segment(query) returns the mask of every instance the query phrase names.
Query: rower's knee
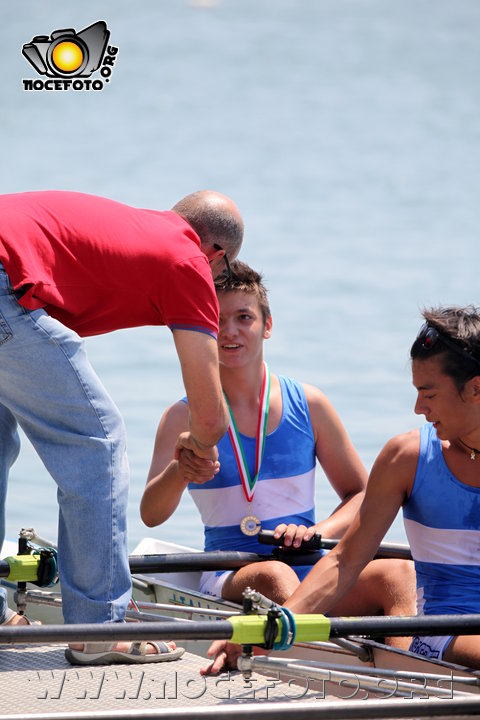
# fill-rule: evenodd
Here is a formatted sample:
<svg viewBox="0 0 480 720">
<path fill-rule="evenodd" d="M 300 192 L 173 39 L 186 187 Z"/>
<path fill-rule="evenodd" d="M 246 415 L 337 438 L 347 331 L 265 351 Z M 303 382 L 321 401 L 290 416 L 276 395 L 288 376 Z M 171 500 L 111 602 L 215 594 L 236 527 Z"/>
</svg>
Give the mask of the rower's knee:
<svg viewBox="0 0 480 720">
<path fill-rule="evenodd" d="M 396 559 L 388 561 L 389 567 L 386 575 L 384 615 L 407 615 L 411 616 L 416 614 L 416 576 L 413 561 Z"/>
<path fill-rule="evenodd" d="M 295 590 L 299 584 L 299 579 L 291 567 L 279 561 L 274 560 L 255 563 L 240 569 L 232 576 L 225 581 L 221 595 L 226 599 L 238 602 L 241 601 L 243 591 L 247 586 L 258 591 L 276 603 L 283 603 Z"/>
<path fill-rule="evenodd" d="M 294 591 L 298 587 L 299 583 L 298 577 L 291 567 L 279 561 L 269 561 L 259 564 L 257 572 L 256 585 L 255 589 L 268 597 L 278 603 L 283 603 Z"/>
</svg>

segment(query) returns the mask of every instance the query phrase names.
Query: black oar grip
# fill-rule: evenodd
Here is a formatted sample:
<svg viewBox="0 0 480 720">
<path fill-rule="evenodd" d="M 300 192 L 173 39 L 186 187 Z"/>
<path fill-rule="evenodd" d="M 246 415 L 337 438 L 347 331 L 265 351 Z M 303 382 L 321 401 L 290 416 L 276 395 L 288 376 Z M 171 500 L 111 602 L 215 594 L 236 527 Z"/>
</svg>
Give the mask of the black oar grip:
<svg viewBox="0 0 480 720">
<path fill-rule="evenodd" d="M 285 533 L 281 535 L 277 540 L 274 536 L 274 531 L 268 530 L 262 530 L 258 533 L 257 537 L 260 543 L 263 544 L 279 546 L 283 546 L 284 543 Z M 297 549 L 305 549 L 318 550 L 322 548 L 321 533 L 315 533 L 313 537 L 307 541 L 303 540 L 299 548 Z"/>
</svg>

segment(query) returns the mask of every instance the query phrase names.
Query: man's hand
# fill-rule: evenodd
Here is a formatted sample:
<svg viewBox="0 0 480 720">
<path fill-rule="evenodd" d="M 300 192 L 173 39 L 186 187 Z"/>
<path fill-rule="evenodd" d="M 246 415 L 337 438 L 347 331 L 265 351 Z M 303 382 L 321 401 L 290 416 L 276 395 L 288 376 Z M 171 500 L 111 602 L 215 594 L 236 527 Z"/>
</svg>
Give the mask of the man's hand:
<svg viewBox="0 0 480 720">
<path fill-rule="evenodd" d="M 174 454 L 174 458 L 178 460 L 181 450 L 185 449 L 189 450 L 198 457 L 215 462 L 218 460 L 218 453 L 216 445 L 212 445 L 212 446 L 201 443 L 191 432 L 182 432 L 178 437 L 175 448 Z"/>
<path fill-rule="evenodd" d="M 202 484 L 212 479 L 220 471 L 220 463 L 217 461 L 208 460 L 197 456 L 190 450 L 183 448 L 178 451 L 178 471 L 181 478 L 185 483 L 194 482 L 192 483 Z"/>
</svg>

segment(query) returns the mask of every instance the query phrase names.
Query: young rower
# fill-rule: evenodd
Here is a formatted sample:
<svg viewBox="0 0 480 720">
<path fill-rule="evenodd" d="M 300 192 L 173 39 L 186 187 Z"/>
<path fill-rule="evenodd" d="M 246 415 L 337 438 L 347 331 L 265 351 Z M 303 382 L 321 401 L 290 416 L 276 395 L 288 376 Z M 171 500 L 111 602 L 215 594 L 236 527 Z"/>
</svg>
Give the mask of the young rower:
<svg viewBox="0 0 480 720">
<path fill-rule="evenodd" d="M 423 312 L 425 322 L 411 348 L 413 383 L 418 393 L 414 411 L 425 416 L 427 423 L 420 428 L 391 439 L 378 456 L 370 476 L 364 501 L 351 526 L 335 549 L 321 559 L 285 604 L 295 613 L 330 612 L 342 597 L 348 596 L 399 510 L 403 506 L 404 522 L 416 568 L 418 613 L 423 615 L 480 613 L 480 607 L 480 449 L 480 310 L 474 308 L 442 307 Z M 420 655 L 480 669 L 480 635 L 414 637 L 410 649 Z M 209 654 L 216 658 L 207 672 L 218 672 L 226 663 L 230 665 L 238 652 L 231 644 L 221 642 L 212 644 Z"/>
<path fill-rule="evenodd" d="M 158 427 L 151 466 L 141 504 L 141 518 L 150 527 L 163 523 L 173 514 L 187 486 L 201 514 L 205 527 L 205 550 L 241 550 L 267 554 L 268 550 L 258 542 L 256 535 L 260 528 L 274 530 L 277 539 L 285 532 L 284 546 L 297 548 L 317 532 L 326 537 L 341 537 L 350 525 L 363 498 L 367 474 L 333 406 L 319 389 L 269 372 L 263 358 L 263 344 L 272 334 L 272 321 L 267 294 L 260 275 L 243 263 L 234 261 L 230 278 L 217 285 L 220 314 L 218 342 L 221 380 L 231 417 L 230 430 L 218 443 L 219 463 L 200 461 L 186 449 L 172 459 L 176 439 L 188 424 L 188 406 L 185 401 L 179 401 L 166 410 Z M 364 569 L 355 587 L 331 607 L 332 614 L 412 614 L 414 610 L 415 585 L 413 563 L 400 560 L 374 560 Z M 200 590 L 233 601 L 240 601 L 246 586 L 253 587 L 277 602 L 284 602 L 294 591 L 312 566 L 293 568 L 279 561 L 252 563 L 234 572 L 208 572 L 203 574 Z M 314 506 L 315 468 L 317 458 L 341 501 L 330 516 L 316 523 Z M 394 643 L 405 647 L 405 638 Z"/>
</svg>

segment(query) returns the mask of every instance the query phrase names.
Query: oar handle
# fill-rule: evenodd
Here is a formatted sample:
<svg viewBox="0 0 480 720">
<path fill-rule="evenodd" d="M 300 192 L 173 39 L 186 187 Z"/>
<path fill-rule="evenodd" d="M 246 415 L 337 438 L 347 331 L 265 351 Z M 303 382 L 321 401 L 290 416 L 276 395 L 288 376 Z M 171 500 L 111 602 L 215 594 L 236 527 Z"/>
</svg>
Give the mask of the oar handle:
<svg viewBox="0 0 480 720">
<path fill-rule="evenodd" d="M 383 542 L 378 548 L 374 558 L 406 559 L 411 561 L 412 557 L 409 546 L 405 544 Z M 308 541 L 303 541 L 299 549 L 314 550 L 331 550 L 341 541 L 338 539 L 323 539 L 320 533 L 315 533 L 313 537 Z M 283 546 L 285 534 L 276 539 L 274 537 L 274 531 L 268 530 L 261 530 L 257 536 L 260 543 L 270 545 Z M 285 550 L 297 552 L 291 548 L 285 548 Z"/>
</svg>

